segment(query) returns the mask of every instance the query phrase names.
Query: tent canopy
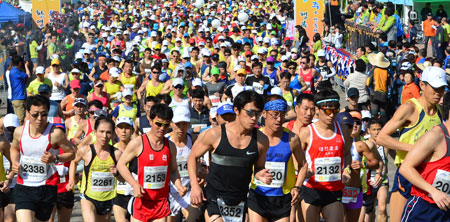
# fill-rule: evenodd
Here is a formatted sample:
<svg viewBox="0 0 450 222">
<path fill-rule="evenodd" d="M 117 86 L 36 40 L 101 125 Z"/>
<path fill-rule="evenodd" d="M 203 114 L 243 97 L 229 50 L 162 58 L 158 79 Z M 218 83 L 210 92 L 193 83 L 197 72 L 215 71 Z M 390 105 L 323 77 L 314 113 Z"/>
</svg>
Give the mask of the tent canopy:
<svg viewBox="0 0 450 222">
<path fill-rule="evenodd" d="M 23 22 L 26 15 L 26 12 L 20 10 L 5 2 L 1 2 L 0 5 L 0 12 L 2 12 L 0 15 L 0 23 L 11 21 L 15 23 L 17 23 L 21 21 Z"/>
</svg>

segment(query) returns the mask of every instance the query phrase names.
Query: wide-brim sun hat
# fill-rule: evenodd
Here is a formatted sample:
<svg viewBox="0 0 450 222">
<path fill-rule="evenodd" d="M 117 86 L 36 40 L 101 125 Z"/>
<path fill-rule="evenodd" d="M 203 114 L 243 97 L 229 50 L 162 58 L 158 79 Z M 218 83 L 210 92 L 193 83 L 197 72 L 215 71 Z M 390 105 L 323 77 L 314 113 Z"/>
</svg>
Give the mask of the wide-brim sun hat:
<svg viewBox="0 0 450 222">
<path fill-rule="evenodd" d="M 367 56 L 368 59 L 371 65 L 382 68 L 386 68 L 390 66 L 390 61 L 386 58 L 382 52 L 380 52 L 376 54 L 372 53 Z"/>
</svg>

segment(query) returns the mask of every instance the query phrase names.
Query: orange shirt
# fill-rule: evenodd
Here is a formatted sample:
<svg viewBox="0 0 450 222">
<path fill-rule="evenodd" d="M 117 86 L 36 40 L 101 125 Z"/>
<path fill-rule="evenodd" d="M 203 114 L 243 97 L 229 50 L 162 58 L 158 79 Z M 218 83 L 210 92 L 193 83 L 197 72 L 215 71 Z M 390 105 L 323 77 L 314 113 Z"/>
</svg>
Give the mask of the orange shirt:
<svg viewBox="0 0 450 222">
<path fill-rule="evenodd" d="M 102 74 L 101 72 L 100 79 L 105 82 L 109 80 L 110 76 L 109 74 L 109 70 L 104 71 Z"/>
<path fill-rule="evenodd" d="M 419 98 L 420 96 L 420 91 L 418 86 L 413 82 L 412 82 L 403 86 L 403 89 L 401 95 L 401 104 L 405 104 L 404 103 L 412 98 Z"/>
<path fill-rule="evenodd" d="M 433 22 L 432 24 L 432 19 L 431 21 L 427 19 L 423 22 L 423 26 L 424 36 L 435 36 L 436 32 L 436 30 L 432 28 Z"/>
<path fill-rule="evenodd" d="M 386 93 L 387 91 L 387 83 L 388 73 L 387 69 L 375 68 L 374 73 L 374 91 L 381 91 Z"/>
</svg>

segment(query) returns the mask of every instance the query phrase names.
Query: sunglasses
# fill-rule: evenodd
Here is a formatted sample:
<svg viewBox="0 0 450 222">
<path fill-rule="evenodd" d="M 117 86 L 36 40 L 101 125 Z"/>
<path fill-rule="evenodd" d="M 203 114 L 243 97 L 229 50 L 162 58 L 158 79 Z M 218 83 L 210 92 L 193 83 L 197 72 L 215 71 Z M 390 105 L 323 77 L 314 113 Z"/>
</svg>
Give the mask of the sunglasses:
<svg viewBox="0 0 450 222">
<path fill-rule="evenodd" d="M 152 121 L 159 127 L 161 127 L 166 128 L 170 126 L 170 123 L 165 123 L 157 121 Z"/>
<path fill-rule="evenodd" d="M 155 72 L 151 72 L 154 74 L 161 74 L 157 71 Z"/>
<path fill-rule="evenodd" d="M 295 67 L 290 67 L 287 69 L 291 70 L 295 70 L 297 68 Z"/>
<path fill-rule="evenodd" d="M 181 85 L 177 85 L 173 88 L 178 89 L 183 89 L 185 87 Z"/>
<path fill-rule="evenodd" d="M 360 120 L 354 120 L 354 124 L 359 125 L 361 125 L 362 124 Z"/>
<path fill-rule="evenodd" d="M 255 117 L 255 116 L 259 118 L 260 114 L 261 116 L 261 111 L 251 110 L 243 109 L 249 117 Z"/>
<path fill-rule="evenodd" d="M 332 108 L 334 109 L 330 108 L 321 108 L 319 109 L 323 110 L 326 115 L 330 115 L 332 114 L 336 115 L 339 111 L 339 108 Z"/>
<path fill-rule="evenodd" d="M 55 64 L 53 65 L 51 66 L 53 67 L 58 67 L 60 65 Z"/>
<path fill-rule="evenodd" d="M 36 114 L 31 114 L 31 117 L 35 119 L 37 119 L 40 115 L 43 119 L 44 118 L 48 117 L 48 113 L 34 113 Z"/>
<path fill-rule="evenodd" d="M 308 64 L 305 62 L 300 62 L 300 64 Z"/>
</svg>

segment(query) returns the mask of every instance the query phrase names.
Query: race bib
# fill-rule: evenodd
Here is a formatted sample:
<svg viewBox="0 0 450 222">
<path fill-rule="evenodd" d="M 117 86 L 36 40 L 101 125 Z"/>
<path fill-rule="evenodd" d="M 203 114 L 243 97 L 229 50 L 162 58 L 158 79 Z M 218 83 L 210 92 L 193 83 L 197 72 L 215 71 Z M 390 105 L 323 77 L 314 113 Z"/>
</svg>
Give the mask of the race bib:
<svg viewBox="0 0 450 222">
<path fill-rule="evenodd" d="M 314 163 L 315 181 L 320 182 L 330 182 L 337 181 L 341 180 L 341 158 L 339 157 L 326 157 L 322 158 L 315 158 Z"/>
<path fill-rule="evenodd" d="M 28 180 L 33 181 L 42 181 L 46 180 L 47 174 L 47 164 L 41 162 L 41 158 L 37 157 L 21 156 L 20 163 L 21 161 L 21 177 Z"/>
<path fill-rule="evenodd" d="M 144 71 L 146 74 L 150 74 L 151 73 L 151 69 L 144 69 Z"/>
<path fill-rule="evenodd" d="M 114 189 L 115 183 L 114 185 L 115 181 L 114 175 L 110 172 L 99 172 L 93 171 L 91 175 L 91 190 L 94 192 L 100 192 L 113 191 Z"/>
<path fill-rule="evenodd" d="M 270 162 L 266 161 L 265 168 L 270 170 L 269 171 L 273 177 L 272 181 L 270 185 L 268 185 L 256 179 L 255 180 L 255 184 L 259 186 L 269 187 L 274 188 L 278 188 L 282 187 L 284 183 L 285 171 L 285 163 L 283 162 Z"/>
<path fill-rule="evenodd" d="M 244 213 L 244 201 L 241 201 L 238 205 L 234 206 L 230 206 L 226 205 L 222 198 L 219 197 L 217 200 L 218 205 L 220 213 L 220 214 L 225 222 L 241 222 L 243 221 Z"/>
<path fill-rule="evenodd" d="M 349 187 L 345 187 L 342 192 L 342 203 L 356 203 L 360 190 L 359 188 Z"/>
<path fill-rule="evenodd" d="M 134 89 L 135 85 L 133 84 L 126 84 L 125 83 L 124 88 L 130 89 Z"/>
<path fill-rule="evenodd" d="M 210 95 L 212 96 L 209 96 L 209 98 L 211 101 L 213 107 L 215 107 L 219 106 L 220 102 L 220 98 L 214 95 Z"/>
<path fill-rule="evenodd" d="M 146 166 L 148 167 L 144 167 L 144 188 L 147 189 L 160 189 L 164 187 L 165 185 L 167 174 L 167 166 Z"/>
<path fill-rule="evenodd" d="M 329 73 L 326 71 L 321 71 L 320 74 L 321 74 L 323 78 L 322 81 L 325 80 L 329 79 L 325 76 Z"/>
<path fill-rule="evenodd" d="M 118 180 L 117 181 L 117 191 L 120 192 L 125 192 L 127 189 L 127 184 L 126 182 L 122 182 Z"/>
<path fill-rule="evenodd" d="M 258 82 L 253 82 L 253 85 L 252 85 L 255 92 L 257 92 L 259 94 L 263 94 L 264 92 L 264 86 L 262 85 Z"/>
<path fill-rule="evenodd" d="M 201 129 L 203 129 L 207 128 L 207 124 L 192 124 L 192 128 L 196 128 L 196 127 L 200 126 Z"/>
<path fill-rule="evenodd" d="M 186 157 L 177 157 L 177 163 L 180 177 L 188 177 L 187 159 Z"/>
<path fill-rule="evenodd" d="M 432 186 L 441 191 L 445 193 L 449 196 L 450 196 L 450 172 L 444 170 L 438 169 L 434 180 Z"/>
<path fill-rule="evenodd" d="M 65 183 L 66 181 L 65 166 L 62 164 L 57 164 L 56 167 L 60 180 L 60 183 Z"/>
</svg>

